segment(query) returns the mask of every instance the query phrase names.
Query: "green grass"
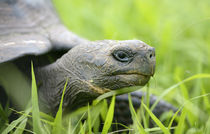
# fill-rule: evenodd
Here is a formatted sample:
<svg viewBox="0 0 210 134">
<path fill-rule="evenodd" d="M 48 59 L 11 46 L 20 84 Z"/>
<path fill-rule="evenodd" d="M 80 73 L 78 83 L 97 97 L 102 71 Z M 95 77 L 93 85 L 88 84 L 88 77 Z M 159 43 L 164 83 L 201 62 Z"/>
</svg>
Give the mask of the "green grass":
<svg viewBox="0 0 210 134">
<path fill-rule="evenodd" d="M 195 0 L 175 0 L 177 1 L 161 0 L 157 1 L 153 0 L 93 0 L 89 1 L 81 0 L 53 0 L 59 15 L 66 26 L 72 31 L 83 37 L 92 40 L 114 39 L 116 40 L 139 39 L 156 48 L 157 67 L 154 79 L 150 80 L 149 93 L 159 96 L 159 100 L 162 99 L 166 100 L 181 110 L 181 115 L 175 114 L 168 117 L 165 115 L 161 118 L 166 118 L 170 121 L 165 124 L 161 119 L 157 119 L 151 112 L 147 104 L 143 105 L 139 111 L 134 111 L 130 102 L 129 105 L 134 123 L 133 125 L 125 127 L 125 131 L 129 130 L 132 133 L 168 133 L 173 128 L 176 134 L 186 133 L 189 134 L 210 134 L 210 128 L 210 63 L 210 0 L 204 0 L 199 1 Z M 3 107 L 0 104 L 0 133 L 29 133 L 42 132 L 47 134 L 54 133 L 70 134 L 73 133 L 97 133 L 99 130 L 99 125 L 103 123 L 98 120 L 100 115 L 105 123 L 104 128 L 101 132 L 112 132 L 110 125 L 112 119 L 114 100 L 112 101 L 112 105 L 108 106 L 106 102 L 101 100 L 110 96 L 136 90 L 134 89 L 124 89 L 105 94 L 96 99 L 93 105 L 81 108 L 66 116 L 59 112 L 55 118 L 40 112 L 37 106 L 36 86 L 32 83 L 32 96 L 35 96 L 32 99 L 33 110 L 30 108 L 20 113 L 20 117 L 12 122 L 8 123 L 9 111 L 9 106 Z M 148 128 L 148 117 L 153 120 L 157 125 L 153 128 Z M 174 120 L 178 121 L 178 125 L 174 127 L 170 126 Z M 62 112 L 62 105 L 58 110 Z M 147 87 L 141 90 L 147 91 Z M 156 104 L 151 107 L 153 109 Z M 88 120 L 83 120 L 85 118 Z"/>
<path fill-rule="evenodd" d="M 184 128 L 180 129 L 183 133 L 203 133 L 209 131 L 208 125 L 210 112 L 209 97 L 208 93 L 210 93 L 210 78 L 200 79 L 201 75 L 210 73 L 210 1 L 206 0 L 197 1 L 195 0 L 175 0 L 177 1 L 161 0 L 157 1 L 153 0 L 93 0 L 89 1 L 79 0 L 75 1 L 71 0 L 54 0 L 54 2 L 61 18 L 70 30 L 86 38 L 91 40 L 114 39 L 118 40 L 139 39 L 156 48 L 157 65 L 155 79 L 151 79 L 150 84 L 150 93 L 160 96 L 159 98 L 168 101 L 179 108 L 185 103 L 184 110 L 182 111 L 186 111 L 186 115 L 181 114 L 180 124 L 182 122 Z M 185 82 L 187 78 L 192 78 L 191 76 L 199 78 Z M 194 100 L 190 99 L 200 97 Z"/>
<path fill-rule="evenodd" d="M 44 133 L 43 132 L 41 126 L 40 115 L 38 101 L 38 96 L 36 82 L 34 71 L 33 67 L 33 63 L 31 63 L 32 80 L 32 92 L 31 97 L 32 95 L 31 99 L 32 98 L 31 100 L 32 104 L 32 109 L 33 113 L 32 111 L 33 126 L 33 131 L 38 134 Z"/>
<path fill-rule="evenodd" d="M 110 106 L 106 116 L 105 122 L 103 126 L 102 134 L 107 134 L 109 129 L 110 129 L 113 119 L 114 113 L 115 99 L 115 94 L 112 98 Z"/>
<path fill-rule="evenodd" d="M 31 102 L 29 108 L 23 112 L 16 112 L 21 115 L 19 118 L 13 121 L 9 124 L 3 124 L 2 130 L 1 130 L 3 134 L 12 133 L 17 134 L 21 134 L 25 132 L 30 133 L 35 133 L 40 134 L 44 133 L 55 134 L 70 134 L 79 133 L 84 134 L 88 132 L 90 134 L 99 132 L 100 120 L 98 120 L 101 115 L 104 120 L 104 124 L 102 130 L 101 129 L 102 134 L 114 133 L 119 131 L 110 132 L 113 119 L 114 111 L 115 99 L 115 95 L 120 94 L 125 92 L 125 89 L 116 90 L 115 92 L 110 92 L 98 97 L 90 107 L 90 105 L 81 108 L 77 110 L 72 113 L 68 114 L 63 117 L 62 110 L 62 106 L 64 94 L 66 89 L 67 81 L 64 87 L 60 105 L 57 113 L 54 119 L 49 115 L 39 112 L 37 91 L 36 82 L 33 69 L 33 63 L 32 65 L 32 96 Z M 135 111 L 132 103 L 130 93 L 129 95 L 129 105 L 133 121 L 133 125 L 129 126 L 125 126 L 125 132 L 129 130 L 132 133 L 144 133 L 142 134 L 151 133 L 159 133 L 170 134 L 172 128 L 171 126 L 179 111 L 182 109 L 181 114 L 178 121 L 178 125 L 174 127 L 175 131 L 175 134 L 179 134 L 187 132 L 190 133 L 204 133 L 208 134 L 209 130 L 209 118 L 208 114 L 203 115 L 207 119 L 205 120 L 199 119 L 195 120 L 199 122 L 202 120 L 202 123 L 196 125 L 200 125 L 201 128 L 190 128 L 190 120 L 187 118 L 195 118 L 202 115 L 203 110 L 198 108 L 199 114 L 200 115 L 188 116 L 189 110 L 193 110 L 194 113 L 197 109 L 191 106 L 192 104 L 194 107 L 193 101 L 195 100 L 202 99 L 210 95 L 210 94 L 206 94 L 199 96 L 193 98 L 188 100 L 183 101 L 183 103 L 178 111 L 173 115 L 171 115 L 170 123 L 166 125 L 161 122 L 151 111 L 153 105 L 150 110 L 147 105 L 142 102 L 142 106 L 139 108 L 143 108 L 147 112 L 149 116 L 155 123 L 157 127 L 150 128 L 143 126 L 141 122 L 141 118 L 146 118 L 146 114 L 139 118 L 138 113 Z M 194 79 L 209 78 L 210 80 L 210 75 L 206 74 L 202 74 L 198 75 L 195 75 L 184 80 L 168 88 L 165 92 L 169 93 L 171 90 L 188 81 L 189 82 Z M 109 109 L 107 109 L 107 105 L 104 99 L 113 95 Z M 0 115 L 8 122 L 7 115 L 5 115 L 5 112 L 1 106 L 1 111 Z M 27 129 L 26 126 L 27 122 L 31 129 Z M 160 96 L 161 99 L 164 96 Z M 159 102 L 158 98 L 156 102 Z M 210 104 L 207 101 L 206 104 Z"/>
</svg>

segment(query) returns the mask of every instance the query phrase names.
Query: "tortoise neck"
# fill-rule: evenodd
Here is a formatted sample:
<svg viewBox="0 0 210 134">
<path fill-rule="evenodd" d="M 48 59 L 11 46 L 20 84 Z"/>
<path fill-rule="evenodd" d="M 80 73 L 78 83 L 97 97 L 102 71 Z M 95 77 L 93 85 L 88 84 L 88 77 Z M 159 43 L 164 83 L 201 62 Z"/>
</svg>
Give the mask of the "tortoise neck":
<svg viewBox="0 0 210 134">
<path fill-rule="evenodd" d="M 86 104 L 91 101 L 99 95 L 99 94 L 94 92 L 90 90 L 90 86 L 86 83 L 86 81 L 80 78 L 74 71 L 70 70 L 72 68 L 67 68 L 67 67 L 63 65 L 61 61 L 58 61 L 54 63 L 38 69 L 36 74 L 37 78 L 37 81 L 40 86 L 39 87 L 39 93 L 40 107 L 43 111 L 48 113 L 50 112 L 54 114 L 56 113 L 59 106 L 64 87 L 65 83 L 68 78 L 68 83 L 66 89 L 63 102 L 63 108 L 71 111 L 72 110 Z"/>
</svg>

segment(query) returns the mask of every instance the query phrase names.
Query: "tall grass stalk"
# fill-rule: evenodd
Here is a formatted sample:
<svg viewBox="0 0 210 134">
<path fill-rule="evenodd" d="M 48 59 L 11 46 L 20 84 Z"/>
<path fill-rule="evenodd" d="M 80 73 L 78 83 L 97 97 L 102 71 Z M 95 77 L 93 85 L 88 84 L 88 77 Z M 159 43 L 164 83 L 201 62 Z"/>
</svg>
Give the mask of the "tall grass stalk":
<svg viewBox="0 0 210 134">
<path fill-rule="evenodd" d="M 38 101 L 38 96 L 36 83 L 34 71 L 33 67 L 33 63 L 31 61 L 31 66 L 32 82 L 32 93 L 31 91 L 32 95 L 31 94 L 32 98 L 32 113 L 33 127 L 33 131 L 38 134 L 44 133 L 43 132 L 41 125 L 40 116 Z"/>
</svg>

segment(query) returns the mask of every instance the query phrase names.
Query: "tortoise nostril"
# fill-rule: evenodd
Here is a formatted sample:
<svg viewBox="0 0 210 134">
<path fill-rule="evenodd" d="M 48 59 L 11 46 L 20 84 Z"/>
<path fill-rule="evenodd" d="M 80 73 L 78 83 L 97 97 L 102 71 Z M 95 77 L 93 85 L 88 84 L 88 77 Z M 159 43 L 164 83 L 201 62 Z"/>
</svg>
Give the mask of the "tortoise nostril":
<svg viewBox="0 0 210 134">
<path fill-rule="evenodd" d="M 151 53 L 149 57 L 152 58 L 153 55 Z"/>
<path fill-rule="evenodd" d="M 149 59 L 153 59 L 155 56 L 155 49 L 153 48 L 149 48 L 148 51 L 148 57 Z"/>
</svg>

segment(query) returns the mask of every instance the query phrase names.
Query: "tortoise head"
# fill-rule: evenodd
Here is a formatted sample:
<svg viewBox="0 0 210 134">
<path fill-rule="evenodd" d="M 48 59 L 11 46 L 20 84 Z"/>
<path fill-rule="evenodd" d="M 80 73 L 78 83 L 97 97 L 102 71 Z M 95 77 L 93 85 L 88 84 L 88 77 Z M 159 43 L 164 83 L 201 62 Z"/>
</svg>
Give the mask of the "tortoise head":
<svg viewBox="0 0 210 134">
<path fill-rule="evenodd" d="M 75 76 L 79 79 L 83 80 L 86 84 L 90 85 L 91 89 L 100 94 L 110 90 L 113 90 L 125 87 L 134 86 L 143 86 L 149 81 L 150 77 L 154 75 L 155 69 L 155 49 L 149 46 L 143 42 L 138 40 L 117 41 L 109 40 L 105 40 L 99 41 L 89 43 L 85 45 L 80 45 L 75 47 L 71 50 L 66 55 L 64 66 L 73 72 Z"/>
<path fill-rule="evenodd" d="M 41 68 L 38 72 L 37 78 L 39 78 L 39 81 L 44 81 L 39 90 L 40 98 L 43 102 L 43 107 L 49 107 L 50 111 L 56 111 L 59 105 L 63 89 L 64 84 L 67 77 L 69 80 L 65 94 L 63 107 L 67 108 L 68 110 L 72 110 L 86 104 L 94 99 L 98 96 L 108 91 L 132 86 L 143 86 L 149 81 L 150 77 L 154 75 L 155 69 L 155 50 L 141 41 L 135 40 L 119 41 L 107 40 L 102 41 L 88 42 L 86 44 L 78 45 L 73 48 L 54 63 L 45 67 Z"/>
</svg>

